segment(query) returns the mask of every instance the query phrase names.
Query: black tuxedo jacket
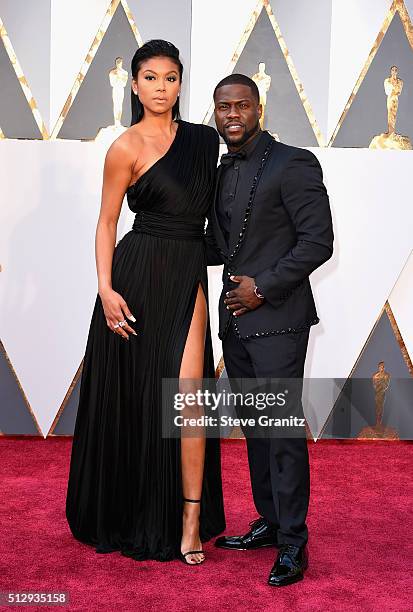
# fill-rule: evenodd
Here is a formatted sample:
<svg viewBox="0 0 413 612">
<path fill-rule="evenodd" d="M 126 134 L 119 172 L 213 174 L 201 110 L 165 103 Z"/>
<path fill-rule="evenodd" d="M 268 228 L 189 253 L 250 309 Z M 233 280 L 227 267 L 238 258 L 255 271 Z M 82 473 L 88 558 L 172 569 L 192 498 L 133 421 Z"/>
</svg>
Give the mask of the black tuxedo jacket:
<svg viewBox="0 0 413 612">
<path fill-rule="evenodd" d="M 331 257 L 333 250 L 333 231 L 328 195 L 324 185 L 321 167 L 314 153 L 278 142 L 267 132 L 263 132 L 247 163 L 247 168 L 240 180 L 232 207 L 231 227 L 228 248 L 218 222 L 217 213 L 219 176 L 221 171 L 219 166 L 214 201 L 208 219 L 205 237 L 208 266 L 224 264 L 223 287 L 219 303 L 219 337 L 223 340 L 232 316 L 236 333 L 243 339 L 304 330 L 319 321 L 309 280 L 310 273 Z M 256 309 L 235 318 L 223 302 L 226 292 L 238 285 L 230 280 L 230 275 L 246 275 L 254 278 L 259 291 L 265 296 L 265 301 Z"/>
</svg>

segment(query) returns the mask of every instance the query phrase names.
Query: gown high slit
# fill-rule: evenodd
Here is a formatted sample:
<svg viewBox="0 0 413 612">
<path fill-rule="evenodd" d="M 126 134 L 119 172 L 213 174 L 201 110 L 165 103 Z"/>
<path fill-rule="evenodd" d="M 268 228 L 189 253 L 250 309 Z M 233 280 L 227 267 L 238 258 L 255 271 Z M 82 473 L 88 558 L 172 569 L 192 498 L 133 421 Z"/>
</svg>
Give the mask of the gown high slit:
<svg viewBox="0 0 413 612">
<path fill-rule="evenodd" d="M 208 126 L 191 124 L 180 120 L 174 139 L 166 154 L 147 170 L 126 192 L 129 208 L 136 213 L 132 229 L 119 241 L 114 250 L 112 269 L 112 286 L 125 300 L 136 321 L 130 324 L 138 333 L 125 340 L 107 327 L 100 296 L 96 297 L 84 357 L 78 409 L 74 433 L 66 502 L 66 516 L 73 536 L 102 553 L 116 551 L 137 560 L 152 559 L 164 561 L 176 558 L 180 552 L 183 504 L 180 438 L 162 438 L 162 378 L 178 378 L 199 285 L 208 304 L 207 268 L 203 232 L 206 216 L 212 202 L 219 144 L 216 132 Z M 206 448 L 200 519 L 200 538 L 205 542 L 225 529 L 222 490 L 219 439 L 206 440 Z M 214 378 L 213 352 L 208 318 L 204 351 L 204 377 Z"/>
</svg>

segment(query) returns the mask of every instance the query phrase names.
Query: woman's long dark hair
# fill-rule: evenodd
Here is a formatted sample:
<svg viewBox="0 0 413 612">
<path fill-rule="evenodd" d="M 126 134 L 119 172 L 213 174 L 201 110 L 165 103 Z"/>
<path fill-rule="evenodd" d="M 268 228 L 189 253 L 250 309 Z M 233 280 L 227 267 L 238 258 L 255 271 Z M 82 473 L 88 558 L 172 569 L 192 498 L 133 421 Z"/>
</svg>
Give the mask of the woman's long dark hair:
<svg viewBox="0 0 413 612">
<path fill-rule="evenodd" d="M 180 82 L 182 82 L 183 66 L 179 58 L 179 50 L 171 43 L 167 41 L 159 39 L 160 40 L 150 40 L 137 50 L 133 57 L 131 64 L 131 72 L 132 76 L 136 81 L 138 72 L 141 66 L 142 62 L 155 57 L 168 57 L 175 63 L 178 69 L 180 78 Z M 131 87 L 131 126 L 142 120 L 144 113 L 144 108 L 138 97 Z M 172 116 L 173 120 L 180 119 L 179 100 L 179 95 L 172 109 Z"/>
</svg>

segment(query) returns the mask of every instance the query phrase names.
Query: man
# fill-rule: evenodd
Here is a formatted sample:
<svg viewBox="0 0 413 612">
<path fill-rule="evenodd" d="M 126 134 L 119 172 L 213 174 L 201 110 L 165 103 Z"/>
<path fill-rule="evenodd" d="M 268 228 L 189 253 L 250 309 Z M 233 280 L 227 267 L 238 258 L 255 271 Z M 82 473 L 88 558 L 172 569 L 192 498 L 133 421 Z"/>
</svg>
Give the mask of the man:
<svg viewBox="0 0 413 612">
<path fill-rule="evenodd" d="M 318 160 L 311 152 L 277 142 L 269 133 L 260 129 L 261 108 L 257 86 L 251 79 L 243 75 L 233 74 L 220 81 L 214 90 L 215 118 L 218 131 L 228 146 L 229 153 L 222 156 L 219 168 L 215 203 L 210 216 L 206 233 L 208 265 L 224 263 L 223 286 L 219 307 L 220 321 L 219 336 L 223 343 L 223 356 L 229 378 L 289 378 L 302 379 L 310 327 L 318 321 L 308 275 L 332 256 L 333 234 L 329 201 Z M 305 434 L 300 437 L 267 438 L 247 436 L 248 457 L 254 502 L 260 517 L 251 523 L 251 529 L 243 536 L 219 537 L 215 544 L 221 548 L 237 550 L 254 549 L 267 546 L 279 546 L 279 552 L 267 582 L 273 586 L 282 586 L 301 580 L 308 563 L 306 546 L 308 535 L 306 520 L 309 498 L 309 462 Z"/>
</svg>

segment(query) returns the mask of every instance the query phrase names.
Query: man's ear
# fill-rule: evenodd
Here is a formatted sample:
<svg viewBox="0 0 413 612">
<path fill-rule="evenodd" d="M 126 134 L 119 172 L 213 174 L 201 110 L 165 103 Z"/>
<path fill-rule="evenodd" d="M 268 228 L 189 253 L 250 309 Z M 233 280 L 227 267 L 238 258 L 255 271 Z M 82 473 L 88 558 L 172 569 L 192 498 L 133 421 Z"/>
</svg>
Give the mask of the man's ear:
<svg viewBox="0 0 413 612">
<path fill-rule="evenodd" d="M 263 113 L 263 109 L 262 104 L 258 104 L 258 107 L 257 107 L 259 119 L 261 119 L 262 113 Z"/>
</svg>

